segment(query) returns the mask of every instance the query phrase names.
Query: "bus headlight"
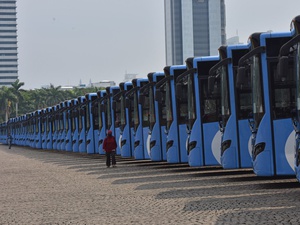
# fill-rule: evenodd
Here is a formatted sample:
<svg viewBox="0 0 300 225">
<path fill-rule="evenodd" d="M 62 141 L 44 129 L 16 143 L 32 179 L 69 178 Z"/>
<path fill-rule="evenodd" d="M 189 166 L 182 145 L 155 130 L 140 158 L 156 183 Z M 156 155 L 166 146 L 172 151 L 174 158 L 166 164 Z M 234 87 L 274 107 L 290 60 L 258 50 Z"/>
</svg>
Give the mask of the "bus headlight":
<svg viewBox="0 0 300 225">
<path fill-rule="evenodd" d="M 222 156 L 225 151 L 226 150 L 231 146 L 231 140 L 227 140 L 223 142 L 222 141 L 221 148 L 221 154 Z"/>
<path fill-rule="evenodd" d="M 139 147 L 140 141 L 138 141 L 140 140 L 134 142 L 134 147 L 135 149 L 138 145 Z"/>
<path fill-rule="evenodd" d="M 150 143 L 150 149 L 153 148 L 156 144 L 156 140 L 152 140 Z"/>
<path fill-rule="evenodd" d="M 257 155 L 261 153 L 263 150 L 264 152 L 265 147 L 265 143 L 263 142 L 261 143 L 259 143 L 254 146 L 253 159 L 254 160 L 256 159 Z"/>
<path fill-rule="evenodd" d="M 121 143 L 121 147 L 125 145 L 126 144 L 126 140 L 122 140 Z"/>
<path fill-rule="evenodd" d="M 175 141 L 171 140 L 167 142 L 166 147 L 166 151 L 168 151 L 170 147 L 172 147 L 174 142 Z"/>
<path fill-rule="evenodd" d="M 196 147 L 197 143 L 197 141 L 193 141 L 189 142 L 187 151 L 188 153 L 189 155 L 191 151 Z"/>
</svg>

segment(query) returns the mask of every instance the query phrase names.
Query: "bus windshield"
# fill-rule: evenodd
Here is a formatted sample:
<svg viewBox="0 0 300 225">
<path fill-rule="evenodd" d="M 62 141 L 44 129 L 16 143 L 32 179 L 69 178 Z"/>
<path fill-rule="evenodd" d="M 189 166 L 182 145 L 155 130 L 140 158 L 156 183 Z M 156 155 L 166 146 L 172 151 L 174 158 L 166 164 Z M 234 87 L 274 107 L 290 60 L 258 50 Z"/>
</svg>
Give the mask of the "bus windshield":
<svg viewBox="0 0 300 225">
<path fill-rule="evenodd" d="M 165 103 L 166 105 L 165 110 L 167 123 L 166 125 L 166 129 L 169 130 L 171 125 L 173 121 L 172 104 L 172 98 L 171 94 L 170 81 L 167 81 L 165 85 Z"/>
<path fill-rule="evenodd" d="M 136 132 L 139 125 L 140 121 L 139 121 L 138 100 L 137 93 L 134 93 L 133 96 L 133 119 L 134 125 L 134 129 Z"/>
<path fill-rule="evenodd" d="M 201 100 L 202 122 L 204 123 L 215 122 L 219 121 L 220 109 L 220 98 L 221 100 L 220 91 L 220 79 L 216 79 L 213 90 L 212 94 L 211 95 L 208 91 L 208 79 L 206 78 L 201 80 L 201 84 L 200 88 L 202 101 Z"/>
<path fill-rule="evenodd" d="M 100 131 L 102 129 L 103 125 L 102 117 L 101 108 L 101 102 L 99 101 L 94 105 L 97 105 L 95 111 L 96 112 L 97 112 L 95 116 L 94 117 L 94 121 L 95 129 L 98 129 Z"/>
<path fill-rule="evenodd" d="M 259 125 L 264 113 L 263 93 L 262 84 L 261 66 L 260 61 L 260 57 L 256 55 L 252 57 L 251 72 L 252 76 L 252 86 L 253 106 L 253 113 L 255 124 L 255 128 L 258 129 Z"/>
<path fill-rule="evenodd" d="M 125 125 L 126 127 L 126 114 L 125 109 L 126 111 L 125 104 L 125 97 L 123 94 L 120 98 L 120 102 L 119 104 L 117 103 L 118 106 L 120 103 L 120 128 L 123 132 Z"/>
<path fill-rule="evenodd" d="M 153 87 L 150 87 L 149 90 L 149 127 L 150 131 L 152 131 L 155 123 L 156 121 L 155 115 L 154 96 Z"/>
<path fill-rule="evenodd" d="M 176 97 L 177 102 L 176 106 L 177 105 L 178 124 L 186 124 L 186 123 L 188 120 L 188 85 L 187 78 L 186 76 L 181 85 L 182 91 L 181 89 L 181 93 L 175 93 L 179 96 Z"/>
<path fill-rule="evenodd" d="M 225 127 L 229 117 L 230 117 L 231 112 L 230 111 L 230 99 L 229 92 L 228 73 L 228 66 L 223 66 L 219 69 L 221 69 L 221 74 L 220 72 L 221 80 L 221 110 L 223 122 L 223 126 Z"/>
<path fill-rule="evenodd" d="M 188 118 L 188 122 L 187 125 L 189 130 L 191 130 L 194 123 L 196 119 L 196 115 L 195 98 L 194 82 L 193 75 L 191 74 L 189 74 L 187 80 L 187 93 L 188 97 L 187 102 Z"/>
<path fill-rule="evenodd" d="M 111 109 L 111 98 L 109 97 L 106 102 L 106 114 L 105 118 L 107 118 L 107 122 L 108 128 L 107 126 L 108 130 L 110 128 L 112 124 Z"/>
<path fill-rule="evenodd" d="M 85 108 L 85 121 L 86 131 L 89 130 L 90 126 L 90 103 L 86 103 Z"/>
</svg>

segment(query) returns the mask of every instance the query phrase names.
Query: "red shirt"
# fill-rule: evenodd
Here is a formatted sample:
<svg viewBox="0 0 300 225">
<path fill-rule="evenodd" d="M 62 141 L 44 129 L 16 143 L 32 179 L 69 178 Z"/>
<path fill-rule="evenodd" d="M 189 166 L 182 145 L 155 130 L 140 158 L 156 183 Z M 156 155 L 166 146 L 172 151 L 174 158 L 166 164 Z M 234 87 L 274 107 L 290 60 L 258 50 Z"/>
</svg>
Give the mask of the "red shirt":
<svg viewBox="0 0 300 225">
<path fill-rule="evenodd" d="M 117 144 L 114 136 L 107 136 L 104 140 L 103 144 L 103 148 L 105 152 L 110 152 L 115 149 L 117 148 Z"/>
</svg>

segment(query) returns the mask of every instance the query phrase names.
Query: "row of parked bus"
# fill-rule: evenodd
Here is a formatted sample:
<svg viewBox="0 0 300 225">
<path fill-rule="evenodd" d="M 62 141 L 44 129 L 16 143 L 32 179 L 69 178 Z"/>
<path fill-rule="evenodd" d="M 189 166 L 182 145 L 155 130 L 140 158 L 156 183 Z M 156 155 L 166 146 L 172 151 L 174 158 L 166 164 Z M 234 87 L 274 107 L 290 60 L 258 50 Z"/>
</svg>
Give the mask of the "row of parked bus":
<svg viewBox="0 0 300 225">
<path fill-rule="evenodd" d="M 220 165 L 225 169 L 244 168 L 253 168 L 254 173 L 259 176 L 294 175 L 300 180 L 300 153 L 299 149 L 300 135 L 300 15 L 292 19 L 290 32 L 253 33 L 249 38 L 248 44 L 244 44 L 219 47 L 219 56 L 195 57 L 188 58 L 185 65 L 166 66 L 163 71 L 150 73 L 144 78 L 139 78 L 89 94 L 15 118 L 11 118 L 0 126 L 1 143 L 6 143 L 8 132 L 13 136 L 13 144 L 43 149 L 53 149 L 92 154 L 104 154 L 102 144 L 108 129 L 112 131 L 118 142 L 117 154 L 123 157 L 133 157 L 138 160 L 147 159 L 172 163 L 186 163 L 196 167 Z"/>
</svg>

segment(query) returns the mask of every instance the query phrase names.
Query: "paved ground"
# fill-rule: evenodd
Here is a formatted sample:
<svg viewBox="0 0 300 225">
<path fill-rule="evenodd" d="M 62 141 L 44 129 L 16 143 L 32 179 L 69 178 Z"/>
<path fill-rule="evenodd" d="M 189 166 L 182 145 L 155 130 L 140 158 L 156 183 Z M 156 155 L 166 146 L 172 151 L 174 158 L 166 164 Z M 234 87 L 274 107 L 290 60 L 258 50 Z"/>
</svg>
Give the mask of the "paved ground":
<svg viewBox="0 0 300 225">
<path fill-rule="evenodd" d="M 14 146 L 10 149 L 0 144 L 0 224 L 122 224 L 222 224 L 300 224 L 300 185 L 294 177 L 272 178 L 257 178 L 250 169 L 240 170 L 224 170 L 216 167 L 204 168 L 192 168 L 182 164 L 171 165 L 164 162 L 137 161 L 129 159 L 118 159 L 118 168 L 105 168 L 104 157 L 97 155 L 87 155 L 54 151 L 37 150 Z"/>
</svg>

